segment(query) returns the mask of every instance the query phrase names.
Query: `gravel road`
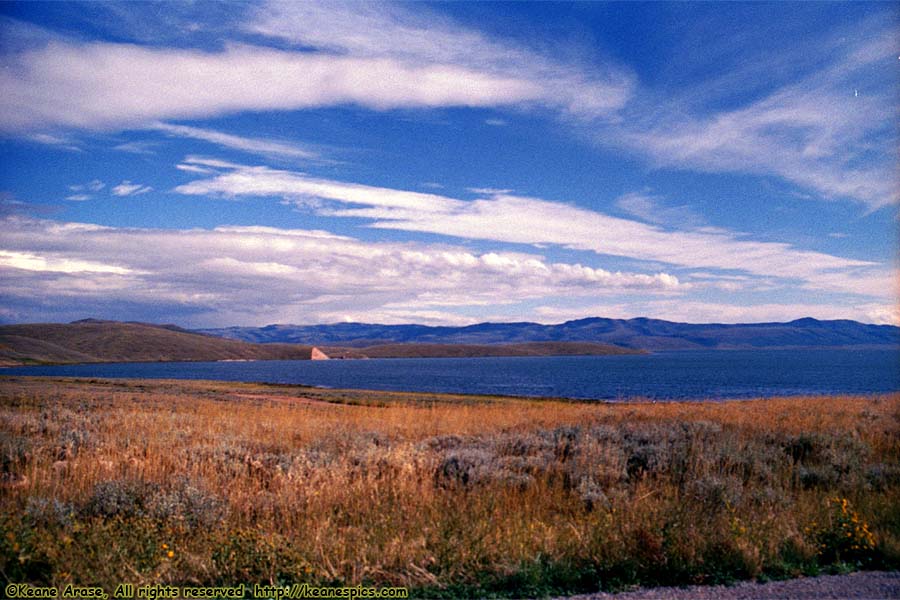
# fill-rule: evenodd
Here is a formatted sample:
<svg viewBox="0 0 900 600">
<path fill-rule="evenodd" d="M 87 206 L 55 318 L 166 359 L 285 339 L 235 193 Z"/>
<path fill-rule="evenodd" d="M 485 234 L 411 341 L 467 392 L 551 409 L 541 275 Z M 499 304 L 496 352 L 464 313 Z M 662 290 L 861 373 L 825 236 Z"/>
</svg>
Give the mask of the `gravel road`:
<svg viewBox="0 0 900 600">
<path fill-rule="evenodd" d="M 744 582 L 729 586 L 699 586 L 644 589 L 614 594 L 600 593 L 568 597 L 564 600 L 852 600 L 883 600 L 900 598 L 900 572 L 860 572 L 843 575 L 830 575 L 764 583 Z"/>
</svg>

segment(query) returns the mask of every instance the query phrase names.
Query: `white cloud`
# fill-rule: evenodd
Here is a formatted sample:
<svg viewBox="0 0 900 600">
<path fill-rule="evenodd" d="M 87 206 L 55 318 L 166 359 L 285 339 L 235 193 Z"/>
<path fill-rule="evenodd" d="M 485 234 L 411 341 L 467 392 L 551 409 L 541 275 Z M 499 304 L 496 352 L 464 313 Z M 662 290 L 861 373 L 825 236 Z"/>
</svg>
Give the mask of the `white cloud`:
<svg viewBox="0 0 900 600">
<path fill-rule="evenodd" d="M 143 194 L 152 191 L 152 187 L 139 184 L 134 184 L 127 180 L 124 180 L 118 185 L 111 188 L 111 193 L 116 196 L 123 197 Z"/>
<path fill-rule="evenodd" d="M 394 61 L 417 65 L 450 65 L 504 79 L 526 81 L 535 87 L 535 97 L 513 100 L 517 105 L 532 102 L 582 117 L 608 116 L 625 105 L 632 93 L 633 75 L 609 63 L 585 65 L 552 59 L 546 48 L 541 51 L 487 36 L 420 5 L 414 11 L 399 3 L 359 3 L 270 1 L 261 5 L 246 26 L 249 31 L 338 55 Z M 553 47 L 557 56 L 563 53 L 558 43 Z"/>
<path fill-rule="evenodd" d="M 0 264 L 4 303 L 20 312 L 34 306 L 37 297 L 45 309 L 69 314 L 100 302 L 154 314 L 164 311 L 179 323 L 201 313 L 203 322 L 221 324 L 287 322 L 323 322 L 340 313 L 358 315 L 420 315 L 456 314 L 460 307 L 505 305 L 547 297 L 589 297 L 622 292 L 666 295 L 686 290 L 675 276 L 664 272 L 652 274 L 613 272 L 577 264 L 551 262 L 538 255 L 504 252 L 477 253 L 460 247 L 394 243 L 371 243 L 315 230 L 287 230 L 269 227 L 221 227 L 211 230 L 160 230 L 104 227 L 11 217 L 3 221 L 4 235 Z"/>
<path fill-rule="evenodd" d="M 295 110 L 352 103 L 376 110 L 399 108 L 515 106 L 533 104 L 557 107 L 560 101 L 533 72 L 495 71 L 477 66 L 401 60 L 393 57 L 362 57 L 320 52 L 296 52 L 233 43 L 220 52 L 151 48 L 124 44 L 55 42 L 5 58 L 5 68 L 0 74 L 0 130 L 25 131 L 49 125 L 82 128 L 136 128 L 161 120 L 203 118 L 246 111 Z M 569 94 L 563 101 L 574 111 L 607 111 L 620 106 L 627 93 L 621 83 L 584 82 L 578 86 L 584 96 Z"/>
<path fill-rule="evenodd" d="M 897 137 L 894 127 L 896 92 L 888 73 L 896 67 L 897 35 L 882 23 L 865 22 L 852 32 L 843 31 L 840 41 L 825 40 L 800 46 L 803 53 L 811 52 L 820 59 L 816 69 L 770 92 L 766 97 L 729 109 L 709 110 L 717 97 L 732 95 L 735 87 L 758 85 L 759 72 L 747 73 L 753 80 L 743 81 L 730 74 L 722 81 L 713 80 L 688 91 L 689 97 L 667 98 L 666 108 L 632 107 L 633 118 L 612 133 L 601 131 L 603 144 L 611 138 L 654 160 L 659 165 L 711 172 L 735 172 L 774 175 L 811 190 L 828 199 L 853 199 L 874 209 L 900 201 L 900 188 L 894 155 Z M 769 60 L 764 53 L 748 62 Z M 821 45 L 829 49 L 820 56 L 815 47 Z"/>
<path fill-rule="evenodd" d="M 641 192 L 630 192 L 619 197 L 615 202 L 617 207 L 627 213 L 643 221 L 660 225 L 695 228 L 703 224 L 703 219 L 693 210 L 688 206 L 684 205 L 671 207 L 664 205 L 662 198 L 645 191 Z"/>
<path fill-rule="evenodd" d="M 463 208 L 465 203 L 435 194 L 396 190 L 309 177 L 301 173 L 273 169 L 261 166 L 256 167 L 237 165 L 223 161 L 189 157 L 182 163 L 191 166 L 199 165 L 230 170 L 211 179 L 199 180 L 178 186 L 175 191 L 189 195 L 216 195 L 228 197 L 241 196 L 269 196 L 299 198 L 310 197 L 385 208 L 442 214 L 449 208 Z"/>
<path fill-rule="evenodd" d="M 68 189 L 76 193 L 66 197 L 67 200 L 74 201 L 86 201 L 93 198 L 93 193 L 98 192 L 105 187 L 105 183 L 97 179 L 95 179 L 85 184 L 77 184 L 69 185 Z"/>
<path fill-rule="evenodd" d="M 7 267 L 20 270 L 42 272 L 75 273 L 99 273 L 126 274 L 131 271 L 126 268 L 84 260 L 61 257 L 49 257 L 23 252 L 13 252 L 0 250 L 0 267 Z"/>
<path fill-rule="evenodd" d="M 69 185 L 68 188 L 72 191 L 79 192 L 84 191 L 97 192 L 101 190 L 105 187 L 105 183 L 97 179 L 95 179 L 85 184 L 77 184 Z"/>
<path fill-rule="evenodd" d="M 772 56 L 763 52 L 743 52 L 724 76 L 669 90 L 640 84 L 628 70 L 601 60 L 559 60 L 560 49 L 491 37 L 421 5 L 336 3 L 270 2 L 251 8 L 242 23 L 246 33 L 277 40 L 279 49 L 226 40 L 221 51 L 63 40 L 44 31 L 44 42 L 16 46 L 1 59 L 0 131 L 31 133 L 51 126 L 95 129 L 138 128 L 173 119 L 201 119 L 249 111 L 288 111 L 349 104 L 376 110 L 437 107 L 548 108 L 608 146 L 626 147 L 662 167 L 771 175 L 816 192 L 817 197 L 851 199 L 874 209 L 900 201 L 900 187 L 893 158 L 897 138 L 893 123 L 896 95 L 889 74 L 895 65 L 896 34 L 890 29 L 890 18 L 850 24 L 830 37 L 778 48 L 778 68 L 791 71 L 791 83 L 784 76 L 761 98 Z M 246 138 L 195 127 L 160 125 L 170 133 L 249 152 L 306 159 L 308 149 L 283 142 Z M 741 44 L 728 44 L 730 54 L 738 54 Z M 483 122 L 498 125 L 505 120 L 494 116 Z M 751 100 L 739 102 L 742 89 Z"/>
<path fill-rule="evenodd" d="M 202 174 L 211 174 L 217 172 L 210 168 L 200 166 L 191 164 L 176 164 L 176 169 L 186 172 Z"/>
<path fill-rule="evenodd" d="M 0 100 L 0 127 L 7 130 L 27 130 L 47 123 L 80 128 L 138 127 L 160 119 L 202 118 L 244 111 L 290 110 L 353 103 L 377 109 L 454 105 L 483 106 L 534 99 L 539 95 L 538 87 L 523 81 L 496 78 L 454 67 L 411 67 L 387 60 L 363 59 L 284 51 L 250 46 L 232 46 L 223 52 L 207 53 L 190 50 L 156 49 L 109 43 L 78 44 L 55 42 L 40 50 L 29 51 L 15 57 L 11 68 L 0 73 L 0 87 L 7 91 Z"/>
<path fill-rule="evenodd" d="M 33 133 L 28 136 L 28 139 L 34 142 L 46 145 L 53 146 L 66 150 L 76 152 L 81 152 L 82 148 L 74 141 L 70 137 L 61 135 L 56 135 L 44 133 Z"/>
<path fill-rule="evenodd" d="M 477 195 L 484 196 L 489 196 L 510 194 L 514 191 L 511 189 L 507 189 L 484 187 L 471 187 L 466 190 Z"/>
<path fill-rule="evenodd" d="M 426 325 L 453 326 L 464 326 L 476 324 L 479 320 L 452 312 L 433 310 L 424 310 L 398 305 L 389 304 L 382 308 L 363 312 L 338 310 L 320 313 L 321 323 L 354 322 L 386 324 L 407 324 L 412 323 Z"/>
<path fill-rule="evenodd" d="M 133 154 L 144 155 L 153 155 L 157 153 L 154 149 L 157 144 L 156 142 L 144 141 L 133 141 L 116 145 L 113 149 L 116 150 Z"/>
<path fill-rule="evenodd" d="M 310 160 L 319 158 L 318 153 L 295 144 L 265 139 L 238 136 L 208 129 L 163 123 L 155 123 L 149 127 L 172 136 L 196 139 L 208 142 L 223 147 L 263 156 Z"/>
<path fill-rule="evenodd" d="M 846 273 L 834 272 L 824 272 L 819 274 L 815 280 L 806 282 L 803 287 L 808 290 L 813 291 L 821 289 L 836 289 L 861 295 L 867 295 L 895 299 L 900 298 L 900 272 L 893 270 L 868 271 L 853 272 L 849 277 Z"/>
<path fill-rule="evenodd" d="M 375 228 L 425 232 L 464 238 L 533 245 L 544 244 L 689 268 L 734 270 L 762 277 L 796 281 L 811 289 L 840 291 L 882 297 L 893 296 L 894 290 L 883 282 L 896 275 L 883 265 L 800 249 L 785 243 L 751 241 L 735 233 L 715 228 L 700 228 L 688 231 L 665 231 L 655 226 L 612 216 L 562 203 L 507 194 L 502 190 L 485 190 L 484 197 L 468 202 L 439 195 L 389 189 L 315 178 L 300 173 L 260 167 L 234 167 L 215 176 L 178 186 L 175 191 L 183 194 L 232 197 L 239 196 L 269 196 L 287 199 L 322 215 L 368 219 Z"/>
<path fill-rule="evenodd" d="M 883 324 L 900 325 L 900 307 L 896 304 L 880 305 L 874 304 L 864 306 L 865 314 L 860 320 L 876 324 Z"/>
<path fill-rule="evenodd" d="M 896 66 L 897 33 L 891 29 L 891 13 L 847 25 L 819 39 L 779 46 L 776 57 L 763 51 L 740 53 L 722 76 L 667 90 L 663 99 L 657 89 L 634 82 L 634 78 L 607 64 L 607 71 L 594 81 L 589 74 L 597 65 L 569 65 L 547 58 L 548 54 L 492 39 L 421 8 L 414 13 L 402 5 L 269 2 L 260 7 L 248 30 L 349 56 L 399 59 L 415 63 L 452 64 L 499 74 L 513 73 L 540 84 L 544 95 L 557 100 L 542 103 L 568 114 L 592 116 L 617 114 L 611 121 L 575 121 L 592 130 L 604 144 L 624 145 L 662 165 L 705 171 L 775 175 L 827 198 L 849 198 L 875 208 L 900 201 L 900 187 L 893 157 L 897 138 L 893 120 L 896 92 L 888 73 Z M 792 72 L 790 78 L 773 78 L 777 82 L 764 98 L 735 105 L 736 90 L 747 90 L 752 99 L 763 90 L 773 67 Z M 729 43 L 727 50 L 736 54 L 741 45 Z M 503 124 L 503 118 L 486 119 L 486 124 Z M 721 73 L 721 64 L 708 70 Z"/>
</svg>

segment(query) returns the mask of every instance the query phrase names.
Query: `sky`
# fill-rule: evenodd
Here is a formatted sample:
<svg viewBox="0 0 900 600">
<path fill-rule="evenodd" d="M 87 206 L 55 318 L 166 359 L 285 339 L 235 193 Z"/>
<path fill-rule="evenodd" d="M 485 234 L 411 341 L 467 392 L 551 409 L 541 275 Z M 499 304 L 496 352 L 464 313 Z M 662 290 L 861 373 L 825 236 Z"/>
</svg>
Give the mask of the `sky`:
<svg viewBox="0 0 900 600">
<path fill-rule="evenodd" d="M 463 325 L 487 321 L 556 323 L 585 317 L 646 317 L 698 323 L 787 321 L 803 317 L 900 324 L 900 187 L 897 152 L 900 81 L 900 9 L 896 3 L 396 3 L 202 2 L 2 2 L 0 10 L 0 322 L 65 322 L 89 317 L 206 327 L 349 322 Z"/>
</svg>

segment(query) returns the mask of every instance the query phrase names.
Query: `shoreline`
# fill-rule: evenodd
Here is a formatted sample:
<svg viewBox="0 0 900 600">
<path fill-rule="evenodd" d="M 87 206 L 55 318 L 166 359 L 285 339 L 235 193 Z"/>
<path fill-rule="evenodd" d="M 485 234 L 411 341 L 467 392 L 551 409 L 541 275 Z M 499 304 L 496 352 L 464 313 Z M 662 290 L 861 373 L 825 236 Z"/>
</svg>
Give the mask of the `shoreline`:
<svg viewBox="0 0 900 600">
<path fill-rule="evenodd" d="M 862 344 L 850 346 L 783 346 L 767 347 L 747 346 L 735 347 L 660 349 L 653 350 L 621 348 L 625 352 L 605 353 L 567 353 L 521 354 L 445 355 L 364 356 L 336 355 L 327 359 L 340 361 L 449 359 L 523 358 L 578 357 L 609 357 L 704 353 L 704 352 L 727 353 L 750 352 L 792 352 L 810 350 L 845 351 L 849 352 L 864 351 L 889 351 L 900 352 L 900 346 L 887 344 Z M 71 361 L 50 361 L 12 362 L 8 360 L 0 360 L 0 369 L 34 367 L 77 366 L 120 364 L 235 363 L 297 362 L 304 363 L 316 360 L 309 358 L 232 358 L 222 359 L 204 358 L 139 360 L 100 359 L 83 362 Z M 339 351 L 352 350 L 360 350 L 350 347 L 336 347 Z M 333 347 L 323 346 L 329 350 Z"/>
<path fill-rule="evenodd" d="M 357 388 L 341 388 L 321 385 L 243 380 L 134 377 L 6 374 L 0 369 L 0 383 L 19 379 L 40 381 L 48 383 L 105 384 L 109 385 L 128 384 L 150 387 L 156 385 L 168 387 L 181 385 L 187 387 L 208 387 L 251 386 L 255 388 L 270 388 L 274 391 L 296 390 L 302 393 L 312 391 L 322 394 L 332 394 L 343 398 L 355 396 L 376 397 L 407 397 L 412 399 L 419 397 L 481 401 L 505 400 L 526 402 L 622 405 L 711 404 L 750 402 L 763 402 L 769 400 L 792 400 L 839 397 L 872 398 L 900 395 L 900 390 L 857 392 L 850 393 L 832 392 L 794 394 L 777 394 L 735 397 L 654 398 L 642 396 L 611 398 L 591 398 L 505 394 L 481 394 L 458 392 L 438 392 L 395 389 Z"/>
</svg>

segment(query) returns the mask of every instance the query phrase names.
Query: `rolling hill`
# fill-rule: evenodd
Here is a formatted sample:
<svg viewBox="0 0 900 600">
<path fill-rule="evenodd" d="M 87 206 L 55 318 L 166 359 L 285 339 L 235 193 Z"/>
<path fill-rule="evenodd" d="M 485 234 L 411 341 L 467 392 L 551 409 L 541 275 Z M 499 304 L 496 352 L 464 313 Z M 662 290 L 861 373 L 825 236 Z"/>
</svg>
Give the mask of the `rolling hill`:
<svg viewBox="0 0 900 600">
<path fill-rule="evenodd" d="M 172 325 L 156 325 L 143 323 L 106 321 L 89 319 L 67 324 L 28 324 L 0 326 L 0 366 L 60 363 L 192 361 L 245 360 L 310 360 L 313 345 L 278 343 L 260 344 L 191 332 Z M 543 342 L 505 345 L 447 344 L 391 344 L 357 348 L 326 346 L 321 349 L 329 356 L 336 358 L 415 358 L 448 357 L 630 354 L 635 350 L 594 343 Z"/>
<path fill-rule="evenodd" d="M 590 355 L 594 356 L 607 355 L 638 354 L 644 351 L 625 348 L 617 346 L 587 342 L 530 342 L 532 343 L 483 345 L 469 344 L 434 344 L 412 343 L 387 344 L 358 348 L 334 347 L 323 346 L 322 350 L 332 358 L 457 358 L 501 356 L 557 356 Z"/>
<path fill-rule="evenodd" d="M 155 361 L 196 361 L 231 360 L 310 359 L 311 347 L 291 344 L 255 344 L 194 333 L 172 326 L 162 326 L 140 323 L 103 321 L 90 319 L 67 324 L 28 324 L 0 326 L 0 364 L 12 365 L 19 364 L 106 362 Z"/>
<path fill-rule="evenodd" d="M 314 344 L 333 358 L 393 358 L 623 354 L 648 351 L 706 349 L 754 349 L 835 347 L 850 348 L 900 348 L 900 328 L 886 325 L 868 325 L 852 321 L 820 321 L 808 318 L 785 323 L 731 324 L 690 324 L 640 318 L 627 320 L 592 318 L 551 325 L 531 323 L 486 323 L 464 327 L 432 327 L 420 325 L 375 325 L 355 323 L 307 326 L 275 325 L 259 328 L 239 327 L 190 331 L 176 326 L 88 319 L 67 324 L 25 324 L 0 326 L 0 365 L 102 362 L 254 360 L 309 360 Z"/>
<path fill-rule="evenodd" d="M 287 325 L 272 325 L 257 328 L 239 327 L 199 330 L 204 333 L 239 340 L 261 343 L 294 343 L 348 346 L 358 348 L 395 343 L 441 344 L 512 344 L 536 342 L 592 342 L 653 351 L 663 350 L 840 347 L 900 347 L 900 328 L 887 325 L 872 325 L 846 320 L 823 321 L 807 318 L 784 323 L 724 324 L 691 324 L 644 318 L 624 319 L 589 318 L 551 325 L 524 322 L 516 323 L 484 323 L 463 327 L 435 327 L 420 325 L 384 325 L 353 323 L 305 326 Z"/>
</svg>

